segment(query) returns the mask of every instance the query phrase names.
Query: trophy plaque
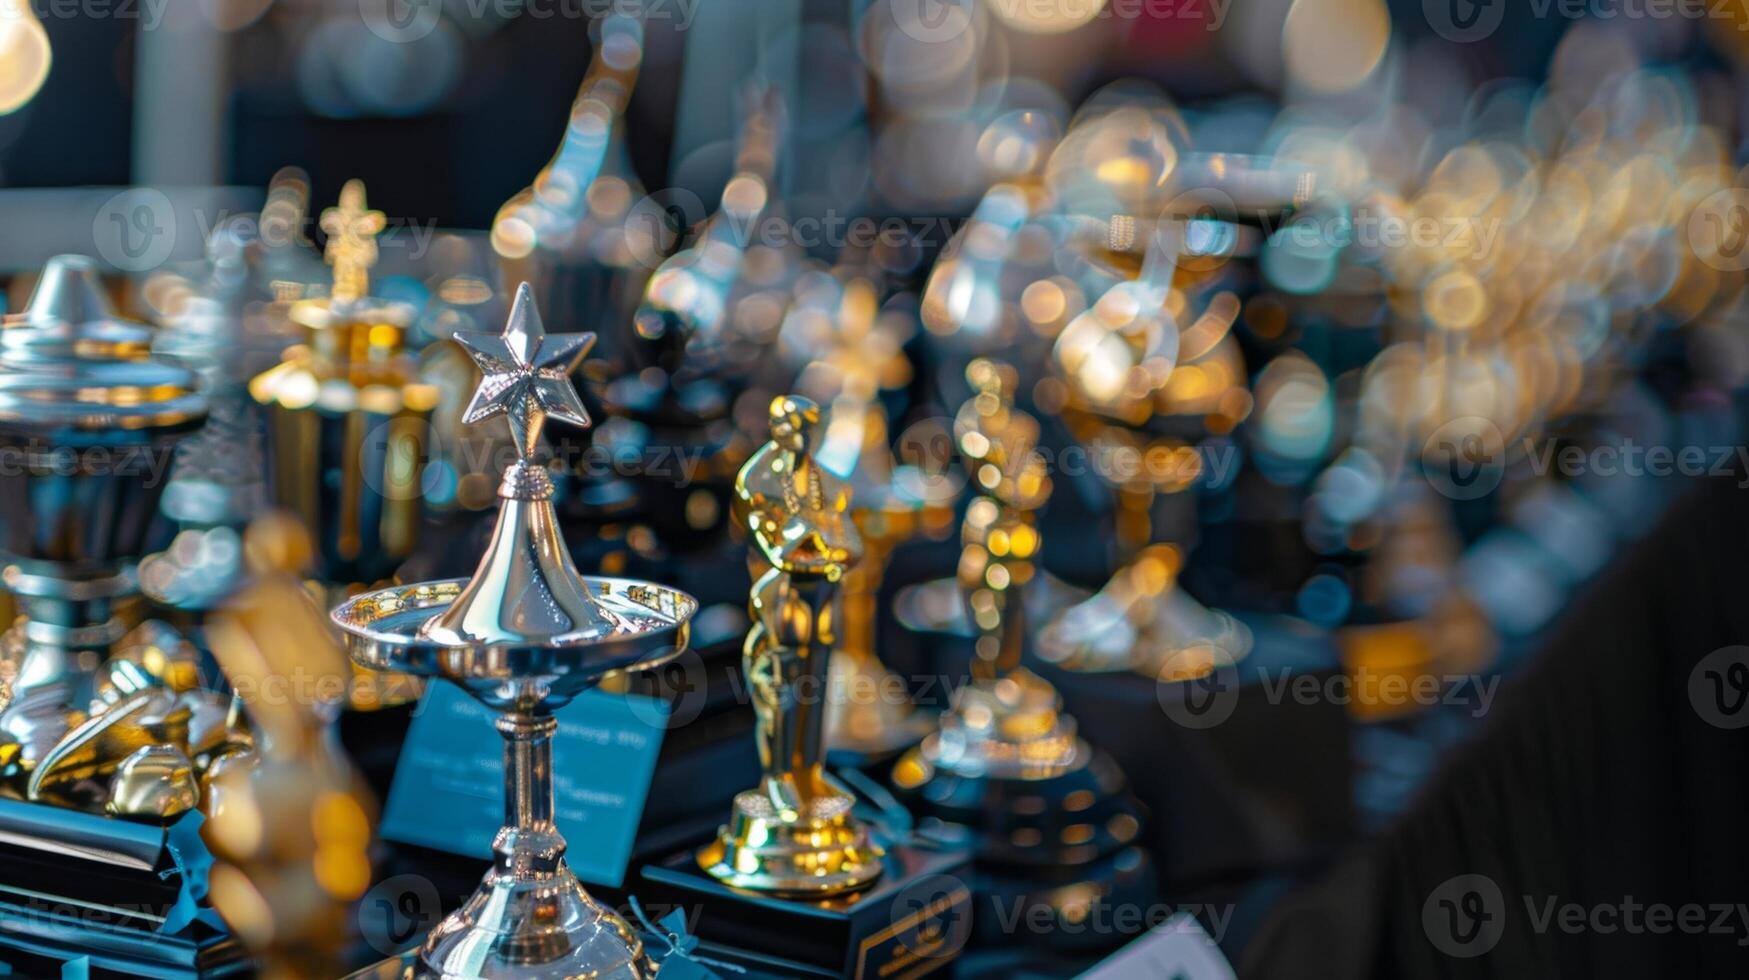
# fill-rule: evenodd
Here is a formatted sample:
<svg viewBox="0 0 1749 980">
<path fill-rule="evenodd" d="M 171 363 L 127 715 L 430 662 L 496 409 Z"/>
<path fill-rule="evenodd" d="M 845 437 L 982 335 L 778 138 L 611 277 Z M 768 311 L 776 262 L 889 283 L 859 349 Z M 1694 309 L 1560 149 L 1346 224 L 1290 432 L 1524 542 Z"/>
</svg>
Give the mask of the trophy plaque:
<svg viewBox="0 0 1749 980">
<path fill-rule="evenodd" d="M 752 625 L 744 645 L 744 669 L 757 717 L 755 733 L 763 775 L 756 787 L 736 795 L 729 820 L 706 846 L 644 869 L 647 896 L 678 907 L 699 907 L 698 938 L 745 952 L 743 958 L 783 974 L 866 978 L 920 976 L 945 966 L 957 955 L 968 922 L 969 891 L 958 876 L 967 858 L 965 852 L 904 841 L 883 841 L 853 812 L 857 800 L 826 772 L 824 736 L 829 662 L 840 640 L 843 578 L 861 556 L 862 544 L 849 513 L 850 490 L 812 457 L 820 410 L 799 396 L 779 396 L 770 404 L 770 441 L 751 456 L 736 479 L 736 515 L 754 542 L 755 579 L 749 602 Z"/>
<path fill-rule="evenodd" d="M 432 930 L 420 951 L 417 976 L 438 978 L 583 976 L 637 980 L 654 974 L 641 940 L 626 921 L 588 895 L 564 862 L 566 843 L 555 827 L 551 738 L 558 724 L 552 713 L 614 670 L 651 666 L 684 651 L 697 601 L 676 589 L 641 581 L 583 576 L 576 570 L 553 513 L 553 482 L 535 454 L 548 415 L 585 427 L 590 422 L 568 376 L 594 340 L 594 334 L 546 336 L 526 283 L 518 292 L 503 334 L 461 333 L 456 337 L 480 367 L 483 378 L 463 417 L 468 424 L 507 415 L 519 457 L 506 471 L 499 488 L 500 507 L 490 542 L 472 578 L 416 583 L 363 593 L 334 609 L 332 619 L 347 635 L 353 660 L 365 668 L 447 679 L 499 714 L 495 724 L 505 739 L 505 825 L 494 843 L 495 863 L 474 895 Z"/>
<path fill-rule="evenodd" d="M 970 828 L 977 841 L 975 890 L 999 909 L 1047 907 L 1055 922 L 1077 924 L 1095 904 L 1145 907 L 1152 899 L 1155 875 L 1145 853 L 1136 845 L 1142 820 L 1117 764 L 1078 736 L 1074 720 L 1062 711 L 1057 690 L 1020 663 L 1026 636 L 1024 594 L 1037 579 L 1040 544 L 1035 514 L 1049 497 L 1051 480 L 1037 452 L 1038 422 L 1012 404 L 1018 376 L 1011 367 L 979 358 L 966 371 L 975 393 L 955 418 L 955 434 L 980 494 L 969 503 L 964 521 L 958 578 L 975 635 L 970 679 L 957 690 L 936 731 L 900 759 L 891 779 L 904 800 L 922 815 Z M 1038 933 L 1071 941 L 1104 943 L 1121 937 L 1071 927 Z M 989 930 L 998 916 L 974 923 Z M 990 941 L 1000 934 L 986 930 L 981 937 Z"/>
</svg>

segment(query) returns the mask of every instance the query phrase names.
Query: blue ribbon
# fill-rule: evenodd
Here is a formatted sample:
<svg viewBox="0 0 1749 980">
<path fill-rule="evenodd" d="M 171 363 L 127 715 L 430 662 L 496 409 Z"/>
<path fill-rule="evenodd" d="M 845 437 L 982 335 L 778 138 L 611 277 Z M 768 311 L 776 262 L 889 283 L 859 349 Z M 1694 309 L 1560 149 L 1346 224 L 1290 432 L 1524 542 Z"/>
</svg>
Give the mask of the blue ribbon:
<svg viewBox="0 0 1749 980">
<path fill-rule="evenodd" d="M 712 967 L 739 974 L 747 973 L 744 969 L 735 965 L 695 955 L 699 940 L 687 931 L 684 908 L 676 908 L 656 923 L 651 922 L 635 896 L 628 896 L 628 903 L 633 914 L 647 935 L 667 945 L 668 951 L 663 955 L 659 970 L 664 980 L 722 980 Z"/>
<path fill-rule="evenodd" d="M 221 931 L 225 929 L 222 920 L 214 910 L 204 904 L 208 894 L 209 876 L 214 859 L 200 833 L 206 817 L 199 810 L 191 810 L 167 828 L 166 847 L 175 865 L 159 874 L 163 878 L 180 877 L 179 895 L 158 930 L 162 934 L 177 934 L 187 929 L 197 920 Z"/>
</svg>

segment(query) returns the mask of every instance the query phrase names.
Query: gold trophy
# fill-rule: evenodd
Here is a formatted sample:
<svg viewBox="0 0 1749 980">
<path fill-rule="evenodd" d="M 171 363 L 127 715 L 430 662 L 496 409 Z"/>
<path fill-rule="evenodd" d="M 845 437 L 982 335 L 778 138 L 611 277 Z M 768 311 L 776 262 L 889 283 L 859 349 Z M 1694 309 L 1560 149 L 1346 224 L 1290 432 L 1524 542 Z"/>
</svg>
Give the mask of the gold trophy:
<svg viewBox="0 0 1749 980">
<path fill-rule="evenodd" d="M 424 458 L 430 415 L 440 398 L 438 387 L 424 382 L 404 342 L 415 313 L 410 306 L 369 296 L 369 272 L 379 257 L 376 236 L 387 223 L 382 212 L 369 209 L 363 183 L 353 179 L 342 188 L 339 204 L 321 215 L 333 280 L 328 297 L 299 300 L 288 315 L 305 333 L 305 342 L 287 348 L 278 364 L 249 381 L 250 394 L 267 408 L 272 500 L 319 533 L 317 573 L 324 585 L 370 584 L 388 577 L 412 553 L 418 528 L 422 495 L 422 467 L 406 463 Z"/>
<path fill-rule="evenodd" d="M 770 441 L 749 459 L 736 478 L 737 514 L 758 549 L 750 558 L 757 575 L 749 602 L 753 624 L 744 644 L 744 668 L 757 717 L 756 735 L 763 774 L 759 787 L 736 795 L 730 821 L 697 860 L 712 876 L 734 887 L 781 896 L 826 897 L 860 889 L 881 876 L 883 851 L 852 813 L 854 798 L 825 774 L 824 705 L 829 663 L 842 625 L 841 593 L 846 572 L 861 559 L 862 543 L 849 516 L 850 490 L 815 462 L 808 443 L 821 418 L 816 404 L 797 396 L 780 396 L 770 404 Z"/>
<path fill-rule="evenodd" d="M 640 899 L 697 910 L 695 931 L 707 955 L 765 975 L 842 976 L 859 980 L 922 976 L 954 960 L 970 928 L 970 891 L 962 881 L 970 851 L 935 842 L 920 845 L 902 831 L 878 836 L 852 812 L 856 799 L 826 772 L 824 742 L 830 661 L 844 637 L 844 586 L 863 549 L 851 516 L 851 489 L 819 464 L 819 409 L 806 398 L 787 394 L 769 404 L 770 441 L 752 454 L 737 476 L 735 515 L 752 538 L 751 628 L 744 644 L 744 670 L 756 718 L 755 733 L 763 773 L 758 786 L 735 796 L 729 822 L 702 849 L 687 849 L 641 869 Z"/>
<path fill-rule="evenodd" d="M 1001 905 L 1045 907 L 1062 923 L 1080 922 L 1095 903 L 1145 906 L 1152 898 L 1153 874 L 1144 852 L 1136 845 L 1141 818 L 1115 762 L 1080 738 L 1053 685 L 1021 664 L 1027 638 L 1024 593 L 1038 580 L 1041 539 L 1035 519 L 1052 490 L 1046 464 L 1037 453 L 1038 421 L 1012 404 L 1019 377 L 1011 367 L 981 358 L 970 365 L 966 373 L 975 393 L 955 417 L 954 432 L 979 495 L 966 507 L 958 579 L 974 636 L 969 680 L 957 690 L 936 731 L 900 759 L 892 776 L 895 787 L 919 813 L 970 828 L 977 842 L 978 891 Z M 1112 939 L 1064 929 L 1040 934 L 1097 942 Z"/>
</svg>

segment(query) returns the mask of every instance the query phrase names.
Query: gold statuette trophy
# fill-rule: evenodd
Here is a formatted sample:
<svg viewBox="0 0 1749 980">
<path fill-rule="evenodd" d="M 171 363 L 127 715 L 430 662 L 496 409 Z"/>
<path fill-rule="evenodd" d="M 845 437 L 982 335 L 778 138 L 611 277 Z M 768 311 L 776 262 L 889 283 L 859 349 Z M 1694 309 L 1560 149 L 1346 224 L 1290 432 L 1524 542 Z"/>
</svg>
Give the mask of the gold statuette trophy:
<svg viewBox="0 0 1749 980">
<path fill-rule="evenodd" d="M 585 426 L 589 421 L 568 376 L 595 338 L 592 334 L 546 336 L 525 283 L 518 292 L 504 334 L 460 333 L 457 338 L 479 365 L 484 377 L 463 418 L 470 423 L 507 415 L 519 457 L 506 471 L 499 488 L 500 508 L 487 550 L 471 579 L 417 583 L 364 593 L 335 608 L 331 617 L 348 636 L 353 659 L 366 668 L 445 678 L 499 714 L 497 726 L 505 739 L 505 824 L 494 842 L 495 863 L 474 895 L 432 930 L 419 955 L 418 976 L 431 978 L 588 977 L 604 980 L 643 980 L 655 972 L 639 937 L 624 919 L 588 896 L 565 862 L 566 842 L 555 825 L 552 742 L 558 724 L 553 712 L 613 671 L 655 665 L 684 651 L 697 602 L 690 596 L 656 583 L 579 575 L 555 520 L 552 480 L 535 455 L 546 416 Z"/>
<path fill-rule="evenodd" d="M 795 395 L 775 398 L 770 409 L 771 440 L 747 461 L 736 480 L 737 517 L 750 534 L 755 577 L 743 663 L 754 711 L 762 776 L 758 786 L 736 796 L 729 821 L 710 844 L 643 870 L 650 896 L 701 911 L 697 928 L 701 939 L 731 948 L 717 954 L 785 976 L 914 977 L 942 968 L 956 956 L 969 923 L 964 852 L 901 841 L 881 842 L 852 811 L 857 800 L 825 772 L 824 729 L 829 662 L 842 632 L 842 593 L 846 573 L 861 558 L 862 544 L 850 516 L 849 488 L 819 465 L 812 454 L 821 416 L 815 403 Z"/>
<path fill-rule="evenodd" d="M 1035 579 L 1041 543 L 1035 515 L 1049 497 L 1050 481 L 1044 460 L 1035 452 L 1040 431 L 1036 420 L 1012 404 L 1018 377 L 1011 367 L 980 358 L 966 371 L 975 393 L 955 417 L 955 435 L 979 494 L 966 507 L 958 575 L 974 636 L 970 680 L 957 690 L 936 731 L 900 759 L 892 778 L 896 788 L 917 813 L 970 828 L 978 841 L 974 886 L 981 902 L 1008 915 L 1018 908 L 1034 923 L 1033 907 L 1045 907 L 1060 928 L 1034 930 L 1033 935 L 1044 944 L 1105 944 L 1122 938 L 1084 925 L 1101 905 L 1146 908 L 1153 898 L 1153 869 L 1135 842 L 1141 829 L 1138 810 L 1115 763 L 1079 737 L 1053 686 L 1021 664 L 1026 634 L 1023 593 Z M 978 915 L 979 940 L 1013 941 L 994 932 L 1003 916 Z"/>
</svg>

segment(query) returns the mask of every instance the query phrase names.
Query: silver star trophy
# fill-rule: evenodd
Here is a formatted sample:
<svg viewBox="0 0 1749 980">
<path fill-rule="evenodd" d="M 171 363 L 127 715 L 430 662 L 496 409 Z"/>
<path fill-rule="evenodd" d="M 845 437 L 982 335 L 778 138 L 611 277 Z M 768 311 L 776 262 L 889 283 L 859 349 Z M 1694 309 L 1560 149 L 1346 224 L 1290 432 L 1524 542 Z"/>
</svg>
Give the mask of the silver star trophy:
<svg viewBox="0 0 1749 980">
<path fill-rule="evenodd" d="M 533 456 L 548 415 L 582 426 L 591 424 L 568 376 L 595 340 L 594 333 L 546 336 L 527 283 L 519 289 L 503 334 L 461 333 L 457 336 L 484 375 L 464 418 L 468 424 L 507 415 L 520 458 L 507 468 L 499 488 L 500 508 L 489 545 L 472 578 L 401 585 L 360 595 L 335 608 L 331 617 L 347 635 L 353 660 L 367 668 L 446 678 L 499 714 L 496 725 L 506 740 L 506 823 L 494 841 L 495 863 L 474 895 L 433 929 L 421 950 L 418 976 L 443 978 L 588 977 L 641 980 L 655 973 L 637 935 L 624 919 L 589 897 L 564 862 L 566 843 L 554 824 L 551 737 L 557 726 L 553 712 L 615 670 L 653 666 L 684 651 L 697 601 L 681 591 L 642 581 L 582 576 L 576 568 L 556 522 L 549 473 Z"/>
</svg>

